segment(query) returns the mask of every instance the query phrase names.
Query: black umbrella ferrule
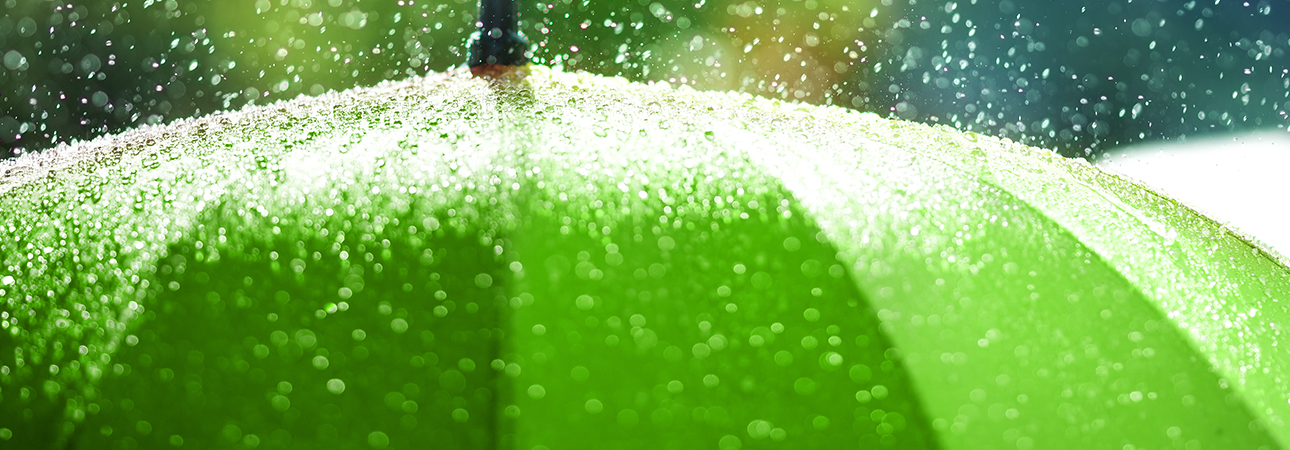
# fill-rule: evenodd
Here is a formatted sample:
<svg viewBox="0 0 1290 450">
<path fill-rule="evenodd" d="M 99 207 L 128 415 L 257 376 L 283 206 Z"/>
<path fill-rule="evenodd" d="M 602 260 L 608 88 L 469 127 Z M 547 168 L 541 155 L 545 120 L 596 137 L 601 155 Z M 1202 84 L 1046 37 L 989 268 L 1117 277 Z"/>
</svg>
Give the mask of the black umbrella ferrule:
<svg viewBox="0 0 1290 450">
<path fill-rule="evenodd" d="M 529 43 L 519 30 L 518 9 L 517 0 L 480 0 L 479 6 L 480 14 L 480 28 L 472 35 L 468 55 L 468 67 L 473 68 L 490 65 L 520 66 L 528 63 Z"/>
</svg>

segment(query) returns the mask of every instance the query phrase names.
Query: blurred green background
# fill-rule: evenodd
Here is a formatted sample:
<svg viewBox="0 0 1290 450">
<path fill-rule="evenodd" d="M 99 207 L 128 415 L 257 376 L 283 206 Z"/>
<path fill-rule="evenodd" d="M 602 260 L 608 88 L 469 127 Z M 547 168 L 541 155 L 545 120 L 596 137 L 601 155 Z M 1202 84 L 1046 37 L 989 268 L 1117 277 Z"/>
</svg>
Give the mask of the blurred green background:
<svg viewBox="0 0 1290 450">
<path fill-rule="evenodd" d="M 688 84 L 701 89 L 738 90 L 786 100 L 835 105 L 1007 137 L 1055 149 L 1066 155 L 1095 158 L 1109 147 L 1146 140 L 1179 138 L 1218 131 L 1287 128 L 1290 85 L 1290 1 L 1228 2 L 1164 1 L 1121 2 L 850 0 L 611 0 L 522 1 L 523 26 L 539 63 L 629 78 Z M 476 3 L 459 0 L 189 0 L 92 1 L 0 0 L 0 158 L 132 128 L 241 107 L 416 76 L 462 65 L 465 40 L 475 27 Z"/>
</svg>

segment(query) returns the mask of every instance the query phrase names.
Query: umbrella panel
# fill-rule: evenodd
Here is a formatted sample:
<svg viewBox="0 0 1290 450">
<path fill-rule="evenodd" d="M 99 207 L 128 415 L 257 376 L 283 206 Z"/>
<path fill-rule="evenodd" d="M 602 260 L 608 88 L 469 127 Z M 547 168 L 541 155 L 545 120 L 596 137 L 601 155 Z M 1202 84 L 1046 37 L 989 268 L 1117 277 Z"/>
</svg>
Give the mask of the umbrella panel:
<svg viewBox="0 0 1290 450">
<path fill-rule="evenodd" d="M 85 422 L 75 440 L 76 448 L 162 448 L 175 444 L 277 448 L 400 448 L 431 443 L 459 448 L 494 448 L 498 397 L 507 394 L 496 369 L 491 368 L 506 330 L 499 328 L 496 287 L 482 286 L 476 280 L 499 269 L 498 257 L 472 233 L 441 229 L 415 234 L 399 233 L 381 234 L 363 226 L 323 225 L 327 233 L 287 220 L 278 223 L 287 232 L 269 236 L 257 229 L 229 229 L 227 244 L 196 246 L 196 241 L 176 244 L 159 266 L 159 288 L 144 322 L 115 359 L 126 368 L 122 376 L 106 378 L 98 390 L 100 409 Z M 336 236 L 353 236 L 341 246 Z M 214 221 L 211 229 L 230 224 Z"/>
<path fill-rule="evenodd" d="M 666 223 L 642 218 L 603 217 L 598 221 L 561 221 L 565 216 L 534 208 L 509 240 L 525 275 L 512 286 L 524 300 L 510 312 L 510 325 L 518 335 L 507 341 L 508 356 L 530 361 L 515 380 L 515 402 L 524 415 L 512 423 L 517 448 L 719 448 L 826 447 L 843 443 L 874 447 L 933 448 L 938 447 L 896 351 L 890 346 L 864 296 L 859 293 L 816 226 L 782 205 L 790 198 L 778 195 L 736 197 L 730 216 L 705 220 L 697 214 L 677 216 Z M 541 205 L 541 200 L 521 204 Z"/>
</svg>

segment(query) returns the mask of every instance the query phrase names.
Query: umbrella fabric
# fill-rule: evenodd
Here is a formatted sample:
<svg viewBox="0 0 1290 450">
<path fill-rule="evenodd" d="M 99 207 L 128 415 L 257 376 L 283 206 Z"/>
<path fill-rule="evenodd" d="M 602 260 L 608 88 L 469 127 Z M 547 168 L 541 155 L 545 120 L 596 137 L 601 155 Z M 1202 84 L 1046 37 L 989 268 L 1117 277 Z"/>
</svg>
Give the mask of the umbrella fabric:
<svg viewBox="0 0 1290 450">
<path fill-rule="evenodd" d="M 104 447 L 402 448 L 430 444 L 459 448 L 745 448 L 851 446 L 887 448 L 1285 448 L 1290 441 L 1280 303 L 1290 292 L 1282 260 L 1165 197 L 1081 163 L 1004 141 L 849 111 L 534 68 L 500 81 L 438 75 L 149 128 L 60 149 L 7 165 L 0 210 L 1 297 L 0 438 L 25 448 Z"/>
</svg>

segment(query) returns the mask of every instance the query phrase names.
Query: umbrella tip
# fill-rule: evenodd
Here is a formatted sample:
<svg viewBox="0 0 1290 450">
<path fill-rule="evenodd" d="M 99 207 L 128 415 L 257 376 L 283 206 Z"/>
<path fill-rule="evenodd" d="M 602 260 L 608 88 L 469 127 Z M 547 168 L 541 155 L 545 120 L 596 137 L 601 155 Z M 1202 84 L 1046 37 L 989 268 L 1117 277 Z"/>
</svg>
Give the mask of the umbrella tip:
<svg viewBox="0 0 1290 450">
<path fill-rule="evenodd" d="M 480 14 L 479 28 L 470 38 L 467 66 L 478 76 L 483 72 L 492 72 L 487 66 L 520 66 L 528 63 L 529 43 L 519 30 L 518 9 L 515 0 L 480 0 L 479 6 Z"/>
</svg>

